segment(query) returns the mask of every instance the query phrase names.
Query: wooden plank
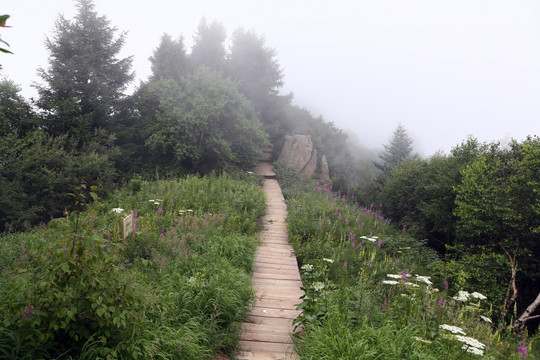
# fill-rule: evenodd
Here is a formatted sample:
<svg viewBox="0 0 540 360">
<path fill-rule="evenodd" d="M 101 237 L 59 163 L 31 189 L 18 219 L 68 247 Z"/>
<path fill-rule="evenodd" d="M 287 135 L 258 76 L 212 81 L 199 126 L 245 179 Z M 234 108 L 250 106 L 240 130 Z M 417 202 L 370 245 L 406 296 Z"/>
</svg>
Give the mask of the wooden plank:
<svg viewBox="0 0 540 360">
<path fill-rule="evenodd" d="M 292 320 L 297 318 L 302 312 L 301 310 L 296 310 L 285 308 L 279 307 L 281 308 L 264 307 L 260 306 L 256 306 L 251 310 L 250 314 L 256 316 L 261 316 L 274 317 L 290 319 Z"/>
</svg>

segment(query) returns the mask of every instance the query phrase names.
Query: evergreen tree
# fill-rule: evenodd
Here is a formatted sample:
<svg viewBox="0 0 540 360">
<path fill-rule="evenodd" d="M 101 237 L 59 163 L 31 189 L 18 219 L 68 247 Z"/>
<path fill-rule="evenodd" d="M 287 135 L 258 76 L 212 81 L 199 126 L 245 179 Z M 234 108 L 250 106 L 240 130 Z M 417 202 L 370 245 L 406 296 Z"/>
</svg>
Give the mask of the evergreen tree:
<svg viewBox="0 0 540 360">
<path fill-rule="evenodd" d="M 389 145 L 384 145 L 384 152 L 379 156 L 383 163 L 375 163 L 376 167 L 382 170 L 384 175 L 386 175 L 396 165 L 411 157 L 412 149 L 412 140 L 409 136 L 404 126 L 400 122 L 398 126 L 395 130 Z"/>
<path fill-rule="evenodd" d="M 150 58 L 152 74 L 150 80 L 160 80 L 171 79 L 180 84 L 182 79 L 186 74 L 188 70 L 188 62 L 182 36 L 177 40 L 173 40 L 169 34 L 164 34 L 158 47 Z"/>
<path fill-rule="evenodd" d="M 260 110 L 269 102 L 269 98 L 277 95 L 279 90 L 283 85 L 283 73 L 278 62 L 276 50 L 267 46 L 263 37 L 258 36 L 255 32 L 239 29 L 234 32 L 233 36 L 228 68 L 229 75 L 233 78 L 239 80 L 239 90 Z"/>
<path fill-rule="evenodd" d="M 99 16 L 94 10 L 94 3 L 90 0 L 77 0 L 78 13 L 72 22 L 61 15 L 55 25 L 52 37 L 46 39 L 46 46 L 50 53 L 48 69 L 39 69 L 39 75 L 46 84 L 37 86 L 40 98 L 38 104 L 44 112 L 46 129 L 53 135 L 68 134 L 78 139 L 79 145 L 89 140 L 97 128 L 109 128 L 120 102 L 124 96 L 123 91 L 133 78 L 131 71 L 132 57 L 120 59 L 117 56 L 124 44 L 125 34 L 115 37 L 116 30 L 104 16 Z"/>
<path fill-rule="evenodd" d="M 226 34 L 225 27 L 220 23 L 215 21 L 210 24 L 209 25 L 204 17 L 199 24 L 197 33 L 194 37 L 194 43 L 190 57 L 191 63 L 194 68 L 204 65 L 217 70 L 223 70 L 225 62 L 225 57 L 226 53 L 224 45 L 224 41 L 226 40 Z"/>
<path fill-rule="evenodd" d="M 36 117 L 30 105 L 20 94 L 20 87 L 9 80 L 0 81 L 0 137 L 5 137 L 11 134 L 17 137 L 24 137 L 28 132 L 37 128 L 38 126 Z"/>
</svg>

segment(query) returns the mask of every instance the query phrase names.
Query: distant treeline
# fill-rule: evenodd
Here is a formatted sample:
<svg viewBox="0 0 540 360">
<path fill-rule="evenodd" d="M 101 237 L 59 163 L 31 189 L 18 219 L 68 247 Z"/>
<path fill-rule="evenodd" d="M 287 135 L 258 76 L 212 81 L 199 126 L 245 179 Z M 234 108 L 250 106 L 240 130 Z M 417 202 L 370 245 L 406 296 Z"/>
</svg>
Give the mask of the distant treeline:
<svg viewBox="0 0 540 360">
<path fill-rule="evenodd" d="M 133 79 L 132 57 L 118 58 L 125 39 L 105 17 L 97 14 L 92 0 L 77 0 L 77 13 L 72 20 L 60 15 L 46 43 L 49 54 L 48 67 L 39 69 L 38 98 L 30 102 L 20 95 L 20 88 L 10 80 L 0 81 L 0 225 L 3 230 L 15 230 L 41 223 L 60 216 L 74 207 L 73 193 L 76 187 L 96 188 L 101 197 L 133 177 L 157 178 L 227 169 L 252 169 L 263 146 L 275 144 L 276 150 L 280 147 L 286 134 L 303 133 L 312 135 L 315 146 L 328 158 L 332 171 L 339 172 L 336 159 L 348 156 L 344 134 L 332 124 L 312 116 L 308 111 L 292 105 L 292 95 L 280 95 L 279 90 L 283 85 L 283 74 L 274 49 L 267 46 L 263 37 L 252 31 L 238 29 L 232 33 L 230 49 L 225 48 L 226 32 L 223 24 L 201 20 L 190 52 L 186 50 L 183 38 L 174 39 L 165 33 L 150 59 L 152 73 L 148 80 L 141 83 L 133 94 L 127 96 L 124 91 Z"/>
</svg>

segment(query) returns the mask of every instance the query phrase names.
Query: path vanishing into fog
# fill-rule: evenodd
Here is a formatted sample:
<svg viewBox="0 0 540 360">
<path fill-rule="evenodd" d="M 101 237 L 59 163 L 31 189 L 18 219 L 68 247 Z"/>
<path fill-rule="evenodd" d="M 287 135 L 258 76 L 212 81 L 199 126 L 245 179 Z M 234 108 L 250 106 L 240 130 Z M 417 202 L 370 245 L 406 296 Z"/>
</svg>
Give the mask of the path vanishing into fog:
<svg viewBox="0 0 540 360">
<path fill-rule="evenodd" d="M 283 195 L 276 178 L 270 158 L 270 150 L 266 150 L 266 155 L 259 163 L 255 169 L 255 174 L 265 176 L 263 187 L 268 205 L 263 220 L 263 229 L 260 234 L 261 242 L 256 254 L 254 271 L 252 277 L 252 282 L 256 292 L 256 300 L 253 308 L 249 314 L 247 322 L 243 324 L 240 346 L 243 351 L 238 354 L 238 359 L 261 360 L 294 359 L 298 358 L 294 352 L 291 336 L 293 329 L 293 321 L 301 312 L 295 308 L 301 302 L 299 299 L 304 293 L 299 289 L 302 284 L 296 259 L 292 247 L 288 241 L 286 224 L 287 210 Z"/>
</svg>

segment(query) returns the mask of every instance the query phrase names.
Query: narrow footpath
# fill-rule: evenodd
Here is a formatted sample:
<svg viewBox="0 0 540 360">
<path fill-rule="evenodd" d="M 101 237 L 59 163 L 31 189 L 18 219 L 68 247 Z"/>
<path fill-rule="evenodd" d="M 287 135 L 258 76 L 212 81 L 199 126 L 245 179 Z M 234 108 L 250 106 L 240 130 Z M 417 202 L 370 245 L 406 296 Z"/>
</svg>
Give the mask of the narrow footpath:
<svg viewBox="0 0 540 360">
<path fill-rule="evenodd" d="M 263 187 L 267 200 L 266 214 L 263 218 L 263 229 L 260 235 L 261 243 L 256 254 L 254 271 L 252 277 L 252 282 L 256 292 L 256 300 L 247 322 L 243 324 L 240 346 L 243 351 L 237 355 L 239 359 L 254 360 L 284 360 L 299 359 L 294 351 L 291 335 L 293 331 L 293 320 L 300 314 L 295 305 L 301 302 L 299 299 L 303 294 L 300 288 L 302 284 L 296 259 L 292 247 L 288 241 L 286 223 L 287 211 L 285 201 L 271 164 L 270 155 L 267 150 L 266 156 L 255 169 L 255 174 L 265 176 Z"/>
</svg>

